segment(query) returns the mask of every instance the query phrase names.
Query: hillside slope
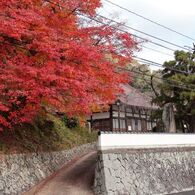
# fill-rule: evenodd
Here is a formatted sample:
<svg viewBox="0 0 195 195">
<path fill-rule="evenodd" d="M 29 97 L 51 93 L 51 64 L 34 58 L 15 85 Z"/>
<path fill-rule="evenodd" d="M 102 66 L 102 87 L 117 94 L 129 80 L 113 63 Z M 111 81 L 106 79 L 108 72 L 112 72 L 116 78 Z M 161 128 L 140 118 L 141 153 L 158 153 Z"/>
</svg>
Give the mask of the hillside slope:
<svg viewBox="0 0 195 195">
<path fill-rule="evenodd" d="M 22 127 L 18 127 L 15 131 L 5 131 L 0 133 L 0 154 L 13 153 L 22 153 L 42 151 L 54 151 L 68 149 L 73 147 L 79 145 L 95 141 L 97 137 L 97 135 L 95 132 L 91 133 L 85 128 L 81 127 L 77 127 L 73 129 L 70 129 L 66 127 L 63 121 L 59 118 L 48 113 L 47 116 L 43 118 L 39 118 L 34 124 L 30 125 L 26 125 Z"/>
</svg>

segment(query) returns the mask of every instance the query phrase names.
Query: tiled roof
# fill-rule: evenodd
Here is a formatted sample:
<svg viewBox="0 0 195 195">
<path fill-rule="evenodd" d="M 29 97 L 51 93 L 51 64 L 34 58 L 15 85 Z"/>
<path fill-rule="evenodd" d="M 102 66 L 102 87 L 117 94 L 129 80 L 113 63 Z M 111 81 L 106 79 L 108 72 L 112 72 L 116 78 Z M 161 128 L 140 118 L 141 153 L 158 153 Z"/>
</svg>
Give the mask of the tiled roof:
<svg viewBox="0 0 195 195">
<path fill-rule="evenodd" d="M 123 85 L 122 87 L 124 91 L 124 93 L 119 95 L 118 98 L 119 100 L 120 98 L 121 102 L 126 103 L 124 104 L 135 106 L 148 108 L 152 108 L 154 109 L 158 107 L 150 102 L 152 102 L 152 99 L 148 96 L 142 93 L 137 89 L 134 88 L 129 85 Z"/>
</svg>

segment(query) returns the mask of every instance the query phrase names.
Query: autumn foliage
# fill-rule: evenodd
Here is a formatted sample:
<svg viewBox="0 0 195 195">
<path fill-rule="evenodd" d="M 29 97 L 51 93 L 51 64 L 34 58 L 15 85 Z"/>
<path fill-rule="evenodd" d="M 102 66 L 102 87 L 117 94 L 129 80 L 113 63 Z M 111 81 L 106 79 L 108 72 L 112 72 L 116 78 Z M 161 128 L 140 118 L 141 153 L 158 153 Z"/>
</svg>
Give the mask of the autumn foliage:
<svg viewBox="0 0 195 195">
<path fill-rule="evenodd" d="M 120 88 L 120 84 L 127 82 L 126 76 L 121 72 L 117 71 L 116 66 L 122 66 L 131 59 L 132 50 L 136 44 L 129 34 L 119 32 L 118 30 L 101 19 L 101 24 L 90 19 L 96 18 L 95 13 L 97 8 L 101 6 L 99 0 L 28 0 L 1 0 L 0 3 L 0 130 L 12 128 L 16 125 L 30 122 L 40 109 L 47 106 L 54 108 L 70 114 L 77 114 L 90 112 L 91 106 L 95 104 L 108 103 L 114 99 L 116 93 Z"/>
</svg>

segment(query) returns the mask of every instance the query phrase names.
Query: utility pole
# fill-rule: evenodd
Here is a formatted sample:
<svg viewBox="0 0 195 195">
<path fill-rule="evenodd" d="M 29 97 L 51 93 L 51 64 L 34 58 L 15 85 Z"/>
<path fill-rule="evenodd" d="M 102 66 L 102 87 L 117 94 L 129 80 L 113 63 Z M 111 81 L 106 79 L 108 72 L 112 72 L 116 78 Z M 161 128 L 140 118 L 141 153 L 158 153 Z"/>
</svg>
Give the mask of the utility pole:
<svg viewBox="0 0 195 195">
<path fill-rule="evenodd" d="M 195 72 L 195 68 L 193 67 L 193 63 L 195 56 L 195 45 L 193 42 L 193 48 L 191 48 L 190 56 L 189 59 L 189 63 L 187 65 L 187 70 L 188 74 L 191 74 Z M 191 134 L 192 132 L 195 133 L 195 121 L 194 123 L 195 119 L 195 116 L 191 113 L 189 113 L 189 119 L 191 128 L 190 130 Z M 191 107 L 194 107 L 195 105 L 195 103 L 192 103 Z M 185 130 L 185 127 L 184 128 Z"/>
<path fill-rule="evenodd" d="M 191 66 L 191 61 L 193 61 L 193 56 L 195 54 L 195 44 L 193 43 L 193 47 L 192 48 L 191 47 L 188 47 L 190 49 L 192 50 L 192 52 L 190 52 L 190 59 L 189 59 L 190 61 L 189 61 L 189 64 L 187 65 L 187 72 L 188 72 L 188 74 L 191 74 L 193 70 L 193 67 Z M 191 70 L 190 67 L 191 67 Z M 187 46 L 186 46 L 187 47 Z"/>
</svg>

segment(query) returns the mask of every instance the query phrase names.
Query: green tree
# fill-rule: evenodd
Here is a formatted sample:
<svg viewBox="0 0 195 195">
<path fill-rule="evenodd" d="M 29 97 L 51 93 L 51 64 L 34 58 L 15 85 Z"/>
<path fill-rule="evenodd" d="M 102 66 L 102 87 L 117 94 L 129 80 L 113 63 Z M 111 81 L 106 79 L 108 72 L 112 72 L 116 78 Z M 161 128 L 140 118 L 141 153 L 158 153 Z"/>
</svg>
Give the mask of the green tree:
<svg viewBox="0 0 195 195">
<path fill-rule="evenodd" d="M 129 63 L 127 67 L 128 68 L 132 75 L 131 74 L 133 81 L 129 84 L 140 91 L 145 94 L 146 94 L 151 97 L 155 97 L 155 93 L 157 93 L 157 84 L 161 82 L 161 78 L 160 80 L 161 75 L 161 71 L 159 70 L 151 70 L 149 66 L 150 65 L 138 63 L 137 61 L 133 61 L 130 65 Z"/>
<path fill-rule="evenodd" d="M 195 132 L 195 49 L 194 52 L 175 51 L 174 56 L 175 54 L 175 59 L 164 63 L 164 68 L 162 72 L 162 83 L 158 85 L 160 92 L 153 101 L 162 107 L 170 102 L 174 106 L 175 116 L 176 121 L 177 129 L 181 130 L 184 132 Z"/>
</svg>

